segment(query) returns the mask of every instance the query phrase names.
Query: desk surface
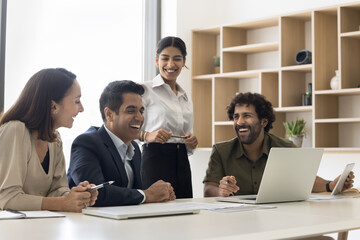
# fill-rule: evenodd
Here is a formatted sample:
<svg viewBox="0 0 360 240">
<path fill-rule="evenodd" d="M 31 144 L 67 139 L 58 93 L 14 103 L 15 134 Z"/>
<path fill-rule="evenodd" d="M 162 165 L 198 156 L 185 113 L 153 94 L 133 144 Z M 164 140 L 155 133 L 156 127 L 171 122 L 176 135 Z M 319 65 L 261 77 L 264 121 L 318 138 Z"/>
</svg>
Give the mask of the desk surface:
<svg viewBox="0 0 360 240">
<path fill-rule="evenodd" d="M 169 240 L 184 239 L 281 239 L 295 238 L 301 236 L 311 236 L 360 228 L 360 198 L 349 198 L 345 199 L 271 204 L 278 208 L 227 213 L 223 213 L 203 210 L 198 214 L 123 220 L 115 220 L 74 213 L 65 213 L 66 218 L 0 220 L 0 239 L 9 239 L 13 240 L 22 239 L 35 240 L 48 239 L 156 239 L 165 239 Z M 176 201 L 190 201 L 213 202 L 213 198 L 178 200 Z"/>
</svg>

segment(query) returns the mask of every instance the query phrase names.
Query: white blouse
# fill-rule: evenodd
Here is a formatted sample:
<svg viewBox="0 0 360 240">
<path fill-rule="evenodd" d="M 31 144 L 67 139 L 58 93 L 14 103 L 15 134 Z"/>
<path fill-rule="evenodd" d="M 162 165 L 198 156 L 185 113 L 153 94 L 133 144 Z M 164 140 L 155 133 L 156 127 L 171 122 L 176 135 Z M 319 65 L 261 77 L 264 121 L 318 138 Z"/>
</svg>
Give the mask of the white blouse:
<svg viewBox="0 0 360 240">
<path fill-rule="evenodd" d="M 173 135 L 183 136 L 187 133 L 193 133 L 193 105 L 191 100 L 183 89 L 177 83 L 178 94 L 176 95 L 171 89 L 169 85 L 165 83 L 160 74 L 151 81 L 143 83 L 142 86 L 146 89 L 142 99 L 145 108 L 144 115 L 145 120 L 142 129 L 149 132 L 152 132 L 162 128 L 167 131 L 171 131 Z M 175 143 L 184 142 L 184 139 L 170 138 L 167 143 Z"/>
</svg>

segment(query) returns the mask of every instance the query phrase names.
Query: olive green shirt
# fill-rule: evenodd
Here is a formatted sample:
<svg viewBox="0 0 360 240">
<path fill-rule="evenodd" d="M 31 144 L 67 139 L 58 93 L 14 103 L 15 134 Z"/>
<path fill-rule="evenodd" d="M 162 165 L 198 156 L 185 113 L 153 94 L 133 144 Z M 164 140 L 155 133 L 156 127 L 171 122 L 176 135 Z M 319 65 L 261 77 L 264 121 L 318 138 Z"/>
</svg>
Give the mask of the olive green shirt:
<svg viewBox="0 0 360 240">
<path fill-rule="evenodd" d="M 240 144 L 237 137 L 231 140 L 215 144 L 213 147 L 205 177 L 203 182 L 213 182 L 218 183 L 225 176 L 235 176 L 238 185 L 240 189 L 235 195 L 257 194 L 266 164 L 270 149 L 273 147 L 297 147 L 290 141 L 265 132 L 262 152 L 258 159 L 253 163 L 244 152 L 242 144 Z"/>
</svg>

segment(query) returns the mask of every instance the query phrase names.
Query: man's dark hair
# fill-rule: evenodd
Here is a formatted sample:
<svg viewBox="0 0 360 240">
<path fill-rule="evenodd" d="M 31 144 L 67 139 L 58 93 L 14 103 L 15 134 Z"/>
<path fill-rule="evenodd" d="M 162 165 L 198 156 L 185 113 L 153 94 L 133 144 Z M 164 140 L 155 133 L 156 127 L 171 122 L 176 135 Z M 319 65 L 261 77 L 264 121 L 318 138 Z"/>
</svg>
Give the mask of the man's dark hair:
<svg viewBox="0 0 360 240">
<path fill-rule="evenodd" d="M 268 132 L 272 127 L 273 129 L 272 123 L 275 122 L 275 116 L 271 102 L 267 101 L 263 95 L 256 93 L 252 93 L 248 92 L 246 93 L 240 93 L 235 96 L 232 100 L 230 104 L 227 108 L 227 112 L 229 120 L 233 120 L 234 110 L 236 105 L 253 105 L 258 116 L 259 120 L 265 119 L 269 120 L 267 125 L 264 129 L 264 131 Z"/>
<path fill-rule="evenodd" d="M 108 84 L 103 91 L 99 100 L 100 110 L 103 121 L 106 122 L 106 118 L 105 115 L 104 110 L 107 106 L 109 108 L 117 114 L 119 113 L 119 109 L 123 102 L 123 94 L 126 93 L 133 93 L 138 94 L 141 96 L 143 95 L 145 90 L 144 89 L 141 85 L 129 80 L 121 80 L 119 81 L 114 81 Z"/>
</svg>

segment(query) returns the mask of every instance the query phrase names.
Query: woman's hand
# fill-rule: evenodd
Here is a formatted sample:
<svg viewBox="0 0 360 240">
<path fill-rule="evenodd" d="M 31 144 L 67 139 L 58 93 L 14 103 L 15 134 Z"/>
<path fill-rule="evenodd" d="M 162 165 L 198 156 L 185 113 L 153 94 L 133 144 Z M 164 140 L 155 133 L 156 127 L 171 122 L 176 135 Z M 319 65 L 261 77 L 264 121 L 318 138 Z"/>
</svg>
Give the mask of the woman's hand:
<svg viewBox="0 0 360 240">
<path fill-rule="evenodd" d="M 72 188 L 69 193 L 64 198 L 64 200 L 62 206 L 62 211 L 71 212 L 81 212 L 82 209 L 94 204 L 97 198 L 98 193 L 96 189 L 90 192 L 86 190 L 90 188 L 95 185 L 92 184 L 90 185 L 87 181 L 83 181 L 85 182 L 81 182 L 78 186 Z"/>
<path fill-rule="evenodd" d="M 188 134 L 185 135 L 186 138 L 185 143 L 189 148 L 194 149 L 197 147 L 198 143 L 196 136 L 193 135 L 188 133 Z"/>
<path fill-rule="evenodd" d="M 146 142 L 158 142 L 163 144 L 167 142 L 172 135 L 172 132 L 167 131 L 163 129 L 160 129 L 153 132 L 148 132 L 145 137 Z"/>
</svg>

